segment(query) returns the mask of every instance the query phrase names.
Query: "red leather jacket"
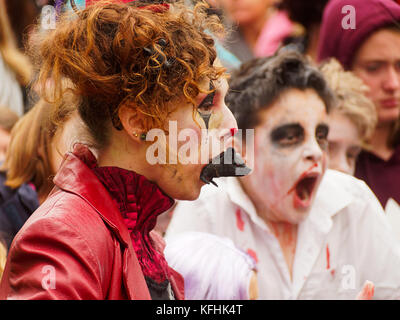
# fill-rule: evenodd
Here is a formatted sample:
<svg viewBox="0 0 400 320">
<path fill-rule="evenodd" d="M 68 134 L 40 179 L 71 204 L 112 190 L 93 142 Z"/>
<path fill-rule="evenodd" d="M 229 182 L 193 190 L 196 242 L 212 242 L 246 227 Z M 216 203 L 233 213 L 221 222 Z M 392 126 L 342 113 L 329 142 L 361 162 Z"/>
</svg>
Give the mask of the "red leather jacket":
<svg viewBox="0 0 400 320">
<path fill-rule="evenodd" d="M 121 214 L 112 200 L 109 193 L 96 176 L 76 155 L 68 153 L 54 180 L 56 186 L 46 201 L 35 211 L 15 237 L 9 253 L 0 288 L 0 299 L 151 299 L 147 285 L 131 240 L 129 232 Z M 169 267 L 169 279 L 176 299 L 184 299 L 183 278 Z M 152 243 L 158 252 L 163 251 L 163 239 L 151 232 Z"/>
</svg>

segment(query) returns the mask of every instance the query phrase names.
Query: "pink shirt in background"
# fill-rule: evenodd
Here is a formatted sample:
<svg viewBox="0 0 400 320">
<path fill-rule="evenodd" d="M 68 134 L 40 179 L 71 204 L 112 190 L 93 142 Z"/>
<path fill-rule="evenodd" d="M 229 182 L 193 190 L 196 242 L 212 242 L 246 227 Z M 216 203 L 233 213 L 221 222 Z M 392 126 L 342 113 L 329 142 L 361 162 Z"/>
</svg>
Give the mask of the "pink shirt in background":
<svg viewBox="0 0 400 320">
<path fill-rule="evenodd" d="M 273 55 L 279 47 L 284 39 L 292 33 L 294 26 L 293 22 L 289 18 L 285 11 L 278 11 L 268 19 L 263 28 L 258 39 L 255 47 L 254 48 L 254 55 L 258 57 L 267 56 Z"/>
</svg>

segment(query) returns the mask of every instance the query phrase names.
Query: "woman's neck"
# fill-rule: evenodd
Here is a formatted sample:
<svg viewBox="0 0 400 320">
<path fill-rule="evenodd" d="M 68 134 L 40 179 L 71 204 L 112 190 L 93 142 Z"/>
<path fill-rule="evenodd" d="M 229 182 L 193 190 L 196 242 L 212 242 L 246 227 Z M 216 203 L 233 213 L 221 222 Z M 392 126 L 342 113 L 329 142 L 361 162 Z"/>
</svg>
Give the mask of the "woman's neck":
<svg viewBox="0 0 400 320">
<path fill-rule="evenodd" d="M 393 148 L 389 147 L 387 142 L 392 130 L 392 128 L 391 124 L 386 124 L 384 125 L 378 125 L 370 141 L 369 146 L 370 152 L 371 152 L 378 156 L 382 159 L 386 161 L 390 159 L 390 158 L 393 154 L 394 150 Z"/>
<path fill-rule="evenodd" d="M 99 167 L 110 166 L 118 167 L 126 170 L 133 171 L 138 174 L 143 176 L 150 180 L 150 177 L 148 177 L 148 172 L 145 162 L 140 160 L 146 158 L 143 155 L 143 151 L 139 146 L 134 144 L 131 139 L 127 138 L 127 136 L 121 131 L 111 136 L 110 143 L 99 152 L 97 161 Z"/>
</svg>

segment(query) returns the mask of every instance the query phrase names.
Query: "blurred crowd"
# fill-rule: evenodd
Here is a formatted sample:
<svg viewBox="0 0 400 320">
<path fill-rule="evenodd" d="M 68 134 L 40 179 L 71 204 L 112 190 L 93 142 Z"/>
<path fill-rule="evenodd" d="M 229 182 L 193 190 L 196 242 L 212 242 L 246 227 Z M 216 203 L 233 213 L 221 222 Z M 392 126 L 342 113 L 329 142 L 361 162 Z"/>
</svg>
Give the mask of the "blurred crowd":
<svg viewBox="0 0 400 320">
<path fill-rule="evenodd" d="M 227 81 L 230 87 L 218 91 L 237 122 L 237 129 L 254 129 L 254 152 L 246 159 L 247 141 L 240 141 L 242 157 L 254 164 L 248 176 L 219 178 L 217 189 L 211 183 L 204 186 L 199 196 L 171 196 L 168 183 L 156 182 L 163 192 L 175 200 L 171 207 L 150 192 L 149 200 L 155 211 L 161 211 L 153 224 L 143 229 L 154 229 L 160 242 L 164 242 L 165 259 L 172 271 L 167 272 L 175 298 L 179 298 L 175 271 L 183 278 L 186 299 L 400 299 L 400 4 L 394 0 L 208 0 L 207 17 L 218 16 L 225 32 L 213 35 L 218 60 L 228 74 Z M 0 0 L 0 298 L 67 298 L 99 297 L 90 293 L 79 296 L 79 281 L 73 294 L 43 296 L 32 291 L 33 286 L 19 279 L 33 274 L 34 264 L 60 264 L 46 255 L 39 258 L 31 254 L 48 248 L 40 240 L 35 248 L 35 234 L 30 233 L 42 217 L 35 212 L 57 205 L 53 195 L 60 190 L 71 193 L 69 178 L 60 178 L 67 156 L 76 147 L 76 140 L 91 147 L 94 156 L 82 155 L 113 199 L 116 188 L 129 189 L 127 179 L 116 180 L 110 169 L 107 174 L 98 170 L 107 148 L 98 119 L 105 116 L 99 106 L 107 99 L 97 93 L 104 89 L 104 95 L 115 98 L 106 101 L 118 106 L 125 101 L 122 93 L 110 89 L 117 83 L 132 84 L 137 80 L 112 78 L 115 74 L 100 73 L 98 79 L 88 76 L 97 71 L 83 62 L 78 68 L 71 64 L 80 59 L 69 53 L 84 42 L 78 39 L 71 48 L 64 48 L 65 62 L 52 52 L 51 45 L 39 47 L 36 44 L 38 37 L 53 32 L 40 26 L 47 5 L 58 9 L 53 12 L 67 14 L 97 1 Z M 152 298 L 166 299 L 166 293 L 160 287 L 153 263 L 163 265 L 164 254 L 142 253 L 140 243 L 146 241 L 133 232 L 140 221 L 140 197 L 136 191 L 135 227 L 127 222 L 127 228 L 148 287 L 157 282 L 157 289 L 149 289 Z M 127 121 L 118 110 L 111 114 L 112 126 L 124 133 Z M 66 89 L 62 98 L 51 102 L 43 91 L 43 83 L 47 83 L 45 90 L 56 92 L 61 86 Z M 92 48 L 92 61 L 119 52 L 113 39 L 111 53 Z M 124 72 L 124 57 L 108 64 L 101 60 L 108 69 Z M 116 196 L 117 206 L 126 222 L 129 216 Z M 91 268 L 82 262 L 83 268 L 68 272 L 90 273 Z M 54 62 L 65 78 L 61 77 L 48 67 Z M 53 41 L 59 51 L 68 40 Z M 208 114 L 206 129 L 217 122 Z M 186 7 L 195 7 L 197 0 L 185 1 Z M 99 161 L 99 167 L 91 167 L 91 156 Z M 193 65 L 202 65 L 197 58 L 185 62 Z M 105 168 L 113 168 L 113 161 L 103 161 Z M 80 262 L 80 254 L 70 258 Z M 134 133 L 139 143 L 142 136 Z M 139 188 L 148 188 L 140 181 Z M 182 182 L 182 189 L 191 188 Z M 350 279 L 346 288 L 343 279 Z M 132 32 L 140 40 L 141 34 Z"/>
</svg>

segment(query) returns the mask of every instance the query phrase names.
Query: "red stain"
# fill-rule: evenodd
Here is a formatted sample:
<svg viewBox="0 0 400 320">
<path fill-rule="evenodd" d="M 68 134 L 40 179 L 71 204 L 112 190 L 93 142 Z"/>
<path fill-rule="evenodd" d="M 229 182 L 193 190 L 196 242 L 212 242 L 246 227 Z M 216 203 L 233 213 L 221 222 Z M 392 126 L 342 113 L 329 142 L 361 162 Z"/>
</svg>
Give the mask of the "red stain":
<svg viewBox="0 0 400 320">
<path fill-rule="evenodd" d="M 237 133 L 238 129 L 234 128 L 231 128 L 230 131 L 231 135 L 233 136 Z"/>
<path fill-rule="evenodd" d="M 366 294 L 368 300 L 372 300 L 372 299 L 374 295 L 374 285 L 372 284 L 371 283 L 368 287 Z"/>
<path fill-rule="evenodd" d="M 257 264 L 258 262 L 258 258 L 256 252 L 251 249 L 248 249 L 247 252 L 255 261 Z"/>
<path fill-rule="evenodd" d="M 334 277 L 335 273 L 335 269 L 332 269 L 330 273 L 331 273 L 332 277 Z"/>
<path fill-rule="evenodd" d="M 326 249 L 326 253 L 327 263 L 327 267 L 325 268 L 330 269 L 330 254 L 329 247 L 327 244 Z"/>
<path fill-rule="evenodd" d="M 240 231 L 244 231 L 244 220 L 243 222 L 241 215 L 241 211 L 239 207 L 236 211 L 236 221 L 237 227 Z"/>
</svg>

